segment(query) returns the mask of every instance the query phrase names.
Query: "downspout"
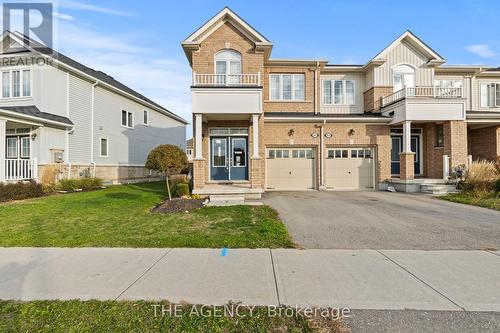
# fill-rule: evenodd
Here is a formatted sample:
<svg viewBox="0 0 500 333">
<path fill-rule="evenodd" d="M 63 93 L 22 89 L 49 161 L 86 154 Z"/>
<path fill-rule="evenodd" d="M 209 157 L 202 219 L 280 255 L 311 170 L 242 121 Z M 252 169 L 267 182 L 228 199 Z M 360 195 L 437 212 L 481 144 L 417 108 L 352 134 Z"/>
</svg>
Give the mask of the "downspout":
<svg viewBox="0 0 500 333">
<path fill-rule="evenodd" d="M 324 126 L 326 123 L 326 119 L 324 119 L 322 124 L 316 126 L 320 128 L 320 179 L 320 183 L 319 190 L 326 190 L 326 187 L 324 183 Z"/>
<path fill-rule="evenodd" d="M 91 164 L 93 169 L 92 173 L 92 177 L 94 177 L 95 179 L 96 171 L 96 164 L 94 160 L 94 122 L 95 102 L 95 90 L 96 86 L 100 83 L 97 80 L 92 86 L 92 96 L 91 101 L 92 105 L 91 110 L 91 146 Z"/>
<path fill-rule="evenodd" d="M 71 131 L 73 131 L 73 128 L 66 128 L 66 157 L 68 169 L 67 178 L 71 180 L 72 165 L 70 159 L 70 149 L 69 136 Z M 67 92 L 66 101 L 66 117 L 70 120 L 69 99 L 69 86 L 70 75 L 68 71 L 66 74 L 66 94 Z"/>
<path fill-rule="evenodd" d="M 317 81 L 318 77 L 317 73 L 319 68 L 319 61 L 316 62 L 316 67 L 314 71 L 314 114 L 317 114 L 318 112 L 318 104 L 317 100 L 318 90 L 318 86 Z"/>
</svg>

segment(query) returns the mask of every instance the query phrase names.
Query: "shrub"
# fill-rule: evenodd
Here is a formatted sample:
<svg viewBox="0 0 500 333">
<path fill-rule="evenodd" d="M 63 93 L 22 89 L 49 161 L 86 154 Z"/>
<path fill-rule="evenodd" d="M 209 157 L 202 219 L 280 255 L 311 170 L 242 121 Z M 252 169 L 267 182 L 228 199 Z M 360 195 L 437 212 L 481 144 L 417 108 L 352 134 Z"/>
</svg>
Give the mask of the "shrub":
<svg viewBox="0 0 500 333">
<path fill-rule="evenodd" d="M 158 146 L 151 151 L 148 155 L 147 160 L 145 165 L 148 169 L 157 171 L 162 173 L 166 176 L 166 180 L 167 188 L 169 199 L 171 199 L 171 194 L 170 190 L 169 177 L 175 174 L 179 174 L 182 170 L 186 168 L 187 164 L 187 158 L 185 153 L 182 149 L 174 145 L 166 144 Z"/>
<path fill-rule="evenodd" d="M 27 182 L 7 183 L 0 183 L 0 202 L 8 201 L 13 200 L 18 200 L 42 196 L 44 193 L 42 184 L 32 181 L 25 181 Z"/>
<path fill-rule="evenodd" d="M 102 179 L 98 178 L 82 178 L 78 179 L 64 179 L 60 180 L 56 187 L 60 190 L 67 191 L 74 191 L 77 189 L 81 189 L 85 191 L 100 189 L 103 184 Z"/>
<path fill-rule="evenodd" d="M 94 190 L 102 188 L 103 184 L 103 183 L 102 179 L 98 178 L 82 178 L 77 180 L 77 183 L 81 189 L 85 191 Z"/>
<path fill-rule="evenodd" d="M 56 183 L 58 174 L 59 174 L 60 170 L 59 166 L 58 166 L 54 164 L 46 165 L 42 172 L 42 174 L 40 180 L 43 185 L 48 186 L 52 185 Z"/>
<path fill-rule="evenodd" d="M 464 190 L 471 192 L 475 195 L 482 196 L 489 193 L 494 190 L 497 181 L 499 177 L 499 173 L 496 167 L 494 162 L 483 160 L 472 162 L 469 168 L 465 177 L 464 184 Z"/>
<path fill-rule="evenodd" d="M 498 193 L 500 193 L 500 179 L 499 177 L 496 181 L 495 186 L 495 191 Z"/>
<path fill-rule="evenodd" d="M 181 183 L 178 183 L 176 186 L 176 192 L 177 196 L 181 197 L 183 196 L 187 196 L 190 194 L 189 189 L 189 184 L 185 182 Z"/>
</svg>

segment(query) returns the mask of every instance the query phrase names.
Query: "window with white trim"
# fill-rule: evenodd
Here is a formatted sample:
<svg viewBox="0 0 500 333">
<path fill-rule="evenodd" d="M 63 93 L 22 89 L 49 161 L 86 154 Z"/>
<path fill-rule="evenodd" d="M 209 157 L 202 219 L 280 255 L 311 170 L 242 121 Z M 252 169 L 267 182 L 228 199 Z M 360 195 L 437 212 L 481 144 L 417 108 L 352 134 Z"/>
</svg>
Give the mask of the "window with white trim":
<svg viewBox="0 0 500 333">
<path fill-rule="evenodd" d="M 106 138 L 100 138 L 100 157 L 108 157 L 108 153 L 109 148 L 108 139 Z"/>
<path fill-rule="evenodd" d="M 437 87 L 444 88 L 461 88 L 463 84 L 463 80 L 445 79 L 441 79 L 443 80 L 435 80 L 435 84 L 433 84 Z"/>
<path fill-rule="evenodd" d="M 270 74 L 269 78 L 270 92 L 270 100 L 275 101 L 305 101 L 305 74 Z"/>
<path fill-rule="evenodd" d="M 241 55 L 239 52 L 232 50 L 228 49 L 218 52 L 215 56 L 215 64 L 216 84 L 237 84 L 241 83 L 242 66 L 241 61 Z"/>
<path fill-rule="evenodd" d="M 145 125 L 149 125 L 149 111 L 145 110 L 143 110 L 143 124 Z"/>
<path fill-rule="evenodd" d="M 415 87 L 415 69 L 408 65 L 397 65 L 393 70 L 393 78 L 394 92 L 398 91 L 406 87 Z"/>
<path fill-rule="evenodd" d="M 480 107 L 500 107 L 500 83 L 480 83 Z"/>
<path fill-rule="evenodd" d="M 323 80 L 322 89 L 323 99 L 323 104 L 330 105 L 355 105 L 355 80 Z"/>
<path fill-rule="evenodd" d="M 17 69 L 15 70 L 7 70 L 1 71 L 1 93 L 2 91 L 1 98 L 8 98 L 31 97 L 31 71 L 28 69 Z"/>
<path fill-rule="evenodd" d="M 121 121 L 121 125 L 125 127 L 132 128 L 133 128 L 133 113 L 125 110 L 122 110 Z"/>
</svg>

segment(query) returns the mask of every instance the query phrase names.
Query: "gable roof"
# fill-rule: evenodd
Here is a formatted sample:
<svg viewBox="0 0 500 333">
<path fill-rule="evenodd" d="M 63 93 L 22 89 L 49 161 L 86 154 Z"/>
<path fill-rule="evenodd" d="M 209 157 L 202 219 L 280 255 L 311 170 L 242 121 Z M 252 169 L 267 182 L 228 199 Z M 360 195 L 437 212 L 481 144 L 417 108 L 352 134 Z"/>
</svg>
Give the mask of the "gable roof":
<svg viewBox="0 0 500 333">
<path fill-rule="evenodd" d="M 228 7 L 226 6 L 219 12 L 186 38 L 181 44 L 191 64 L 191 53 L 199 48 L 201 42 L 213 32 L 225 23 L 229 23 L 237 29 L 254 43 L 256 48 L 258 49 L 267 51 L 267 55 L 268 57 L 272 48 L 272 43 L 264 36 Z"/>
<path fill-rule="evenodd" d="M 36 52 L 49 57 L 53 58 L 61 63 L 70 67 L 75 70 L 83 73 L 120 91 L 126 94 L 130 95 L 151 106 L 159 111 L 164 113 L 182 123 L 186 124 L 189 122 L 155 102 L 129 87 L 105 73 L 101 71 L 98 71 L 86 66 L 79 62 L 40 43 L 18 32 L 14 32 L 6 31 L 1 37 L 2 42 L 7 37 L 24 46 L 27 51 Z M 17 48 L 17 51 L 11 51 L 16 53 L 23 52 L 27 52 Z M 36 47 L 31 47 L 28 45 L 33 45 Z"/>
<path fill-rule="evenodd" d="M 399 44 L 404 41 L 408 43 L 414 47 L 429 59 L 428 64 L 434 65 L 438 65 L 442 64 L 447 61 L 440 55 L 419 38 L 415 34 L 409 30 L 406 31 L 385 48 L 369 61 L 368 64 L 372 63 L 375 64 L 379 62 L 384 61 L 387 54 L 395 47 Z"/>
</svg>

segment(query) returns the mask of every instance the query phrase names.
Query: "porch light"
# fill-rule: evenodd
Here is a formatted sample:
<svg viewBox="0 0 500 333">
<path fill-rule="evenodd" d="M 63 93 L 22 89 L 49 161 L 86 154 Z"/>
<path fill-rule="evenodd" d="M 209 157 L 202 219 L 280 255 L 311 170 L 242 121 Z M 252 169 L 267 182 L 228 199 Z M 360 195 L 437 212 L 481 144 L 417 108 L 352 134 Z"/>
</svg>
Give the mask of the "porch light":
<svg viewBox="0 0 500 333">
<path fill-rule="evenodd" d="M 37 136 L 37 134 L 36 133 L 32 133 L 31 135 L 31 139 L 34 141 Z"/>
<path fill-rule="evenodd" d="M 288 132 L 288 136 L 293 136 L 295 132 L 294 129 L 290 129 Z"/>
<path fill-rule="evenodd" d="M 355 129 L 351 128 L 349 131 L 348 135 L 351 136 L 353 136 L 355 133 Z"/>
</svg>

